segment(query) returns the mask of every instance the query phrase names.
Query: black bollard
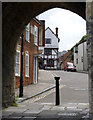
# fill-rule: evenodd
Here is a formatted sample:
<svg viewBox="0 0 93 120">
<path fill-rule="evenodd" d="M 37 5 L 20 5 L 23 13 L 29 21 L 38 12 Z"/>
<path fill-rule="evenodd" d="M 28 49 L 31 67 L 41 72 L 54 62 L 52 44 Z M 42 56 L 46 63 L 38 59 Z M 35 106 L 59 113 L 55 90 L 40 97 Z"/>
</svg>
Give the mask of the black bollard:
<svg viewBox="0 0 93 120">
<path fill-rule="evenodd" d="M 59 81 L 60 77 L 54 77 L 56 81 L 56 105 L 59 105 L 60 104 L 60 100 L 59 91 Z"/>
</svg>

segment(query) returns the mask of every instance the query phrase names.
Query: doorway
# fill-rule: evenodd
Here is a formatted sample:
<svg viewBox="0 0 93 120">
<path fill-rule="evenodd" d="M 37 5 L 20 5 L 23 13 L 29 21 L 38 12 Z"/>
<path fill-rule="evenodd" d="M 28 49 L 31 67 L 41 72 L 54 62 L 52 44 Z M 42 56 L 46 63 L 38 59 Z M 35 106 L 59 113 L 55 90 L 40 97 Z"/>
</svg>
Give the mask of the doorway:
<svg viewBox="0 0 93 120">
<path fill-rule="evenodd" d="M 34 57 L 34 74 L 33 77 L 34 75 L 33 81 L 34 79 L 33 83 L 36 84 L 37 82 L 37 57 Z"/>
</svg>

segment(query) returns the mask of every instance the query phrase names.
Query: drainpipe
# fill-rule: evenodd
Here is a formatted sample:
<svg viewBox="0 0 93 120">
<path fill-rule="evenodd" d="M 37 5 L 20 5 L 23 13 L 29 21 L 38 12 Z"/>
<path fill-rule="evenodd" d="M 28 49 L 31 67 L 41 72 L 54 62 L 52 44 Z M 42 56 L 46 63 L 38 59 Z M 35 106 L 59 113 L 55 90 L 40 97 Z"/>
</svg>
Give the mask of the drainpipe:
<svg viewBox="0 0 93 120">
<path fill-rule="evenodd" d="M 57 71 L 58 69 L 58 58 L 57 60 Z M 58 57 L 58 48 L 57 50 L 57 59 Z"/>
<path fill-rule="evenodd" d="M 83 72 L 84 70 L 84 41 L 83 43 Z"/>
<path fill-rule="evenodd" d="M 21 49 L 21 71 L 20 80 L 19 93 L 19 97 L 22 97 L 23 95 L 23 38 L 24 36 L 22 32 L 22 36 Z"/>
</svg>

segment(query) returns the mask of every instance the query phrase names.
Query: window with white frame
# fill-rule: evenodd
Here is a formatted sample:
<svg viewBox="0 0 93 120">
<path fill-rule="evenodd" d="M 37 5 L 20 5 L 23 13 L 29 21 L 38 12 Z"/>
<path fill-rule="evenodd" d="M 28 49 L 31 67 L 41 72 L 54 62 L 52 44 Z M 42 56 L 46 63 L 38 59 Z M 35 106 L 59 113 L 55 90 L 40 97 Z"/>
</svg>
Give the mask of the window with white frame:
<svg viewBox="0 0 93 120">
<path fill-rule="evenodd" d="M 41 26 L 39 26 L 39 45 L 42 46 L 43 44 L 43 27 Z"/>
<path fill-rule="evenodd" d="M 16 61 L 15 74 L 16 76 L 20 76 L 20 51 L 17 50 L 16 53 Z"/>
<path fill-rule="evenodd" d="M 29 38 L 30 40 L 30 31 L 29 27 L 30 29 L 30 25 L 29 23 L 26 27 L 26 41 L 29 42 L 30 42 Z"/>
<path fill-rule="evenodd" d="M 51 38 L 45 38 L 45 44 L 51 44 Z"/>
<path fill-rule="evenodd" d="M 29 54 L 27 52 L 25 55 L 25 62 L 26 60 L 25 65 L 25 76 L 28 77 L 29 77 Z"/>
<path fill-rule="evenodd" d="M 35 26 L 31 25 L 31 34 L 35 35 L 34 34 L 34 27 Z"/>
<path fill-rule="evenodd" d="M 78 64 L 78 57 L 76 60 L 76 64 Z"/>
<path fill-rule="evenodd" d="M 38 45 L 38 28 L 35 24 L 34 29 L 34 44 L 37 45 Z"/>
</svg>

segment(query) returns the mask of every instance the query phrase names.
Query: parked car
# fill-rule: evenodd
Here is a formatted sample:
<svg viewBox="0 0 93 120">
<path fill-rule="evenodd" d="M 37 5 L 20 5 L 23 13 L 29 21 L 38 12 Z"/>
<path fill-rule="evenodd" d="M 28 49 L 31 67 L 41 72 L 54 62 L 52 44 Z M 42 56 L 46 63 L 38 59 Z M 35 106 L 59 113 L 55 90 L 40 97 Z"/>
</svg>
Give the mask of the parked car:
<svg viewBox="0 0 93 120">
<path fill-rule="evenodd" d="M 64 65 L 64 70 L 67 71 L 75 71 L 76 73 L 76 67 L 73 63 L 69 62 L 65 62 L 67 63 Z"/>
</svg>

